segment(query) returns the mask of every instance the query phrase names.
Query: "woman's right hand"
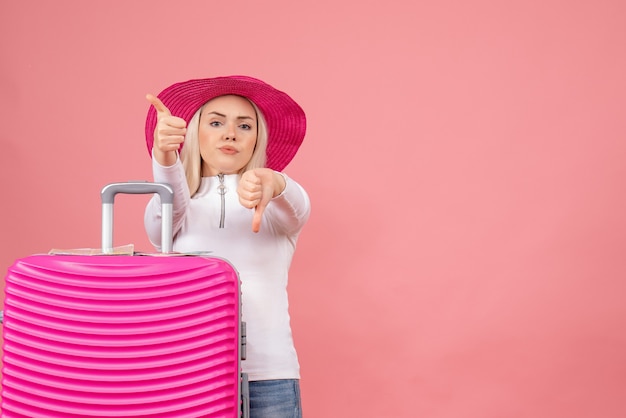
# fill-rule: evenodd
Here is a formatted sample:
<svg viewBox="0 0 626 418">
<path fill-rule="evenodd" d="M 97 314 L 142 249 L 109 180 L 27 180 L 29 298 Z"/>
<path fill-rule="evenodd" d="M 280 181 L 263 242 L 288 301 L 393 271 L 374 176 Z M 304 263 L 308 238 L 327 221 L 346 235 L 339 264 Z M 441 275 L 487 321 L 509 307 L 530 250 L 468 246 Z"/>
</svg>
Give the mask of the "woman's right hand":
<svg viewBox="0 0 626 418">
<path fill-rule="evenodd" d="M 172 166 L 177 161 L 177 152 L 181 145 L 184 141 L 186 132 L 186 120 L 172 115 L 169 109 L 164 105 L 160 99 L 153 95 L 149 94 L 145 97 L 154 107 L 157 113 L 157 122 L 154 133 L 153 156 L 158 163 L 163 166 Z"/>
</svg>

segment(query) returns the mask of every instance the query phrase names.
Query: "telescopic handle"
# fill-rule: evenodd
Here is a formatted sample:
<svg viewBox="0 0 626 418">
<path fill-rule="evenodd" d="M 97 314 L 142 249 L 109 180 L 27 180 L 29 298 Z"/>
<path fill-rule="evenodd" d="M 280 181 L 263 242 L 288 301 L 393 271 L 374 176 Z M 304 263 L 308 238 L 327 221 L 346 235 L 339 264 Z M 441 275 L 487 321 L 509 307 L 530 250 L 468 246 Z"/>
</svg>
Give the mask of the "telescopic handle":
<svg viewBox="0 0 626 418">
<path fill-rule="evenodd" d="M 121 183 L 112 183 L 105 186 L 101 191 L 102 209 L 102 252 L 110 255 L 113 251 L 113 209 L 115 196 L 120 193 L 127 194 L 151 194 L 158 193 L 160 197 L 162 208 L 162 217 L 161 252 L 168 253 L 172 251 L 173 243 L 173 202 L 174 192 L 172 188 L 169 184 L 137 181 L 132 181 Z"/>
</svg>

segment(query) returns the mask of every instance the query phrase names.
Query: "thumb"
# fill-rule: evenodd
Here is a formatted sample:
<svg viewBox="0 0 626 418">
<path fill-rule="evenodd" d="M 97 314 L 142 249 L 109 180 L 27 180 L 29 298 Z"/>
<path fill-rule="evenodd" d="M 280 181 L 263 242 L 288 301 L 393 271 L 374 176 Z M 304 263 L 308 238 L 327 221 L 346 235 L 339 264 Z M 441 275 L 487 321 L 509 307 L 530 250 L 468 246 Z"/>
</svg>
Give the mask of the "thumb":
<svg viewBox="0 0 626 418">
<path fill-rule="evenodd" d="M 264 211 L 273 196 L 273 188 L 271 184 L 264 183 L 262 186 L 262 197 L 260 201 L 256 207 L 253 217 L 252 228 L 253 232 L 258 233 L 260 230 L 261 223 Z"/>
<path fill-rule="evenodd" d="M 159 98 L 151 94 L 146 94 L 146 98 L 154 107 L 157 112 L 158 116 L 171 116 L 171 112 L 170 111 L 163 103 Z"/>
</svg>

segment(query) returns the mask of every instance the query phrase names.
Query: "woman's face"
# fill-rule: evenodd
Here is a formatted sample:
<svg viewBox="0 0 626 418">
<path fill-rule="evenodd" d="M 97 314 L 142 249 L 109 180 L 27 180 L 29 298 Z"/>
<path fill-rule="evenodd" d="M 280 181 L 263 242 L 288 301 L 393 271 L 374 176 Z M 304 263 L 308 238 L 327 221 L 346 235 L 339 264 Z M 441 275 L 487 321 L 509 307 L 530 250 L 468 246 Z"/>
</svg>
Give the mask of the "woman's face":
<svg viewBox="0 0 626 418">
<path fill-rule="evenodd" d="M 257 118 L 254 108 L 248 100 L 242 97 L 233 95 L 216 97 L 205 104 L 200 115 L 198 136 L 199 140 L 200 152 L 202 159 L 202 176 L 214 176 L 218 174 L 233 174 L 239 172 L 250 160 L 256 144 L 257 136 Z"/>
</svg>

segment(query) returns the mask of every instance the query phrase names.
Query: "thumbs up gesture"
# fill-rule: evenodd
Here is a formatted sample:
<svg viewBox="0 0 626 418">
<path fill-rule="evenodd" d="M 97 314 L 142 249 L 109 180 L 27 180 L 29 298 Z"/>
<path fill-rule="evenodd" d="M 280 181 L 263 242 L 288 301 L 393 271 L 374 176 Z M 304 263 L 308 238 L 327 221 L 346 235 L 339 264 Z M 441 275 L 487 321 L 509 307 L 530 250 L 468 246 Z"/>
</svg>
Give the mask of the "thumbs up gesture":
<svg viewBox="0 0 626 418">
<path fill-rule="evenodd" d="M 158 163 L 164 166 L 171 166 L 176 162 L 177 158 L 176 152 L 184 141 L 186 132 L 186 120 L 172 115 L 169 109 L 164 105 L 160 99 L 153 95 L 149 94 L 145 97 L 154 107 L 157 113 L 157 123 L 154 132 L 153 156 Z"/>
<path fill-rule="evenodd" d="M 259 232 L 263 214 L 265 209 L 272 198 L 280 194 L 285 189 L 286 184 L 283 176 L 267 168 L 257 168 L 243 173 L 238 185 L 237 191 L 240 203 L 245 207 L 255 209 L 252 225 L 253 232 Z"/>
</svg>

